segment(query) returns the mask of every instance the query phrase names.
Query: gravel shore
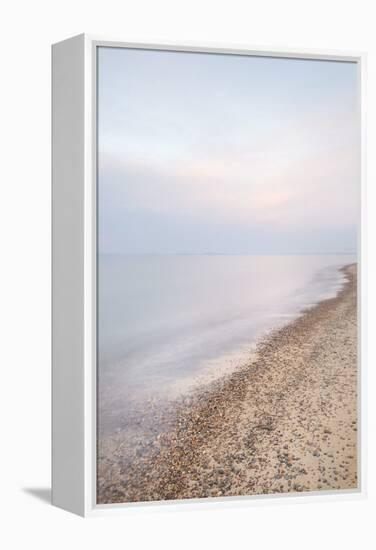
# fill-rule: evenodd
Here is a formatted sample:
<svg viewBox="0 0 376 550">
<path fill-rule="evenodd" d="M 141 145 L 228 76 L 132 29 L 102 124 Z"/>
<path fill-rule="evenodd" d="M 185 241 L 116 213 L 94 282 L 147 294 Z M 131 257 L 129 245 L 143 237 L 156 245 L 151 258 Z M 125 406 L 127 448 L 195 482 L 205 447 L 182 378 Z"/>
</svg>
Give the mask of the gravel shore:
<svg viewBox="0 0 376 550">
<path fill-rule="evenodd" d="M 121 432 L 98 447 L 98 503 L 183 499 L 189 498 L 350 489 L 357 487 L 357 287 L 356 264 L 343 268 L 347 282 L 336 298 L 323 301 L 307 311 L 295 321 L 276 332 L 259 345 L 256 360 L 180 403 L 174 410 L 169 429 L 160 433 L 153 431 L 147 446 L 138 447 L 136 441 L 125 442 Z M 168 409 L 158 414 L 169 415 Z"/>
</svg>

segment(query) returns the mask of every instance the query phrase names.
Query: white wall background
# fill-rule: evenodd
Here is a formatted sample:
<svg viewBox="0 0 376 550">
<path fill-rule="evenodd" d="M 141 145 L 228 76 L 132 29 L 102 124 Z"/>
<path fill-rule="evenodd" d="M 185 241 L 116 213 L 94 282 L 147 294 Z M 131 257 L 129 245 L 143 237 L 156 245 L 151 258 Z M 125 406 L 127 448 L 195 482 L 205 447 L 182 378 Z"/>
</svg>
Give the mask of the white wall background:
<svg viewBox="0 0 376 550">
<path fill-rule="evenodd" d="M 0 542 L 3 548 L 147 548 L 235 548 L 239 547 L 304 549 L 331 548 L 375 548 L 376 487 L 375 404 L 375 351 L 372 345 L 375 331 L 375 245 L 372 238 L 375 233 L 376 68 L 375 9 L 373 0 L 256 0 L 101 0 L 14 0 L 2 3 L 0 17 L 0 111 L 1 152 L 0 171 L 0 238 L 1 262 L 0 311 L 1 315 L 0 342 L 1 377 L 0 382 L 0 489 L 1 513 Z M 368 51 L 368 131 L 369 289 L 368 294 L 369 322 L 368 381 L 369 391 L 369 496 L 367 500 L 306 504 L 263 505 L 229 510 L 220 505 L 216 511 L 172 512 L 165 508 L 158 512 L 142 509 L 130 515 L 84 520 L 52 507 L 36 495 L 45 497 L 50 477 L 50 146 L 50 44 L 83 31 L 131 41 L 210 41 L 254 46 L 356 50 Z"/>
</svg>

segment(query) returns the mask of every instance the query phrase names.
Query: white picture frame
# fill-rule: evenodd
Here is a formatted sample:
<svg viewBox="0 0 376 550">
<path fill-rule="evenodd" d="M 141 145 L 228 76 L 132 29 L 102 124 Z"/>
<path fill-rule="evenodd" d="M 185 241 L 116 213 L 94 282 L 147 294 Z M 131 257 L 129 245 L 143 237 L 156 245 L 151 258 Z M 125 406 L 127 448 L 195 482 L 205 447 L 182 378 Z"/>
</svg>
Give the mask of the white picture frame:
<svg viewBox="0 0 376 550">
<path fill-rule="evenodd" d="M 349 491 L 217 498 L 213 499 L 163 502 L 170 507 L 234 506 L 267 503 L 271 498 L 277 502 L 333 500 L 365 497 L 366 491 L 366 453 L 365 430 L 366 423 L 365 312 L 366 283 L 364 250 L 365 206 L 365 73 L 366 57 L 364 53 L 302 50 L 284 50 L 211 44 L 137 44 L 81 34 L 52 46 L 52 238 L 53 244 L 52 265 L 52 501 L 54 505 L 82 516 L 105 514 L 145 507 L 156 507 L 162 503 L 96 505 L 96 494 L 96 258 L 96 51 L 99 46 L 231 54 L 275 57 L 351 61 L 357 63 L 358 69 L 360 119 L 359 138 L 361 161 L 361 200 L 358 249 L 359 274 L 358 281 L 358 332 L 359 336 L 358 365 L 358 414 L 360 428 L 358 432 L 358 489 Z"/>
</svg>

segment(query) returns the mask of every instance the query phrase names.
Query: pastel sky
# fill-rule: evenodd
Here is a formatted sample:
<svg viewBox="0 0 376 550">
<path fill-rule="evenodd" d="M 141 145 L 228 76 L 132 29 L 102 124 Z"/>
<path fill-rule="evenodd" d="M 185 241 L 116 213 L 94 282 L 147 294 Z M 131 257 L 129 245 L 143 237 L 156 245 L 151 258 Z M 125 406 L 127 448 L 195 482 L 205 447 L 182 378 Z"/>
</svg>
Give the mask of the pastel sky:
<svg viewBox="0 0 376 550">
<path fill-rule="evenodd" d="M 360 176 L 359 151 L 359 124 L 356 63 L 128 49 L 101 47 L 98 52 L 98 183 L 99 253 L 236 253 L 240 254 L 335 253 L 356 251 Z"/>
</svg>

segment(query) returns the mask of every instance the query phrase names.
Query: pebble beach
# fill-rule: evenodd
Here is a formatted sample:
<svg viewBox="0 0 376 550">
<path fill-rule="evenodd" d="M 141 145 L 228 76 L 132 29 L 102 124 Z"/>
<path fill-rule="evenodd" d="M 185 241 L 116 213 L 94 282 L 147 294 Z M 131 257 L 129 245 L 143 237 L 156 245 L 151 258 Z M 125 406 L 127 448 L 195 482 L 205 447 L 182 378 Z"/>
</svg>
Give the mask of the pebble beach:
<svg viewBox="0 0 376 550">
<path fill-rule="evenodd" d="M 285 493 L 357 489 L 357 267 L 353 264 L 342 268 L 347 280 L 335 298 L 328 299 L 307 310 L 296 320 L 271 334 L 259 344 L 255 357 L 246 365 L 174 405 L 174 411 L 145 411 L 145 420 L 159 414 L 172 416 L 167 429 L 159 433 L 157 420 L 149 431 L 146 446 L 120 432 L 98 445 L 97 500 L 98 504 Z"/>
</svg>

